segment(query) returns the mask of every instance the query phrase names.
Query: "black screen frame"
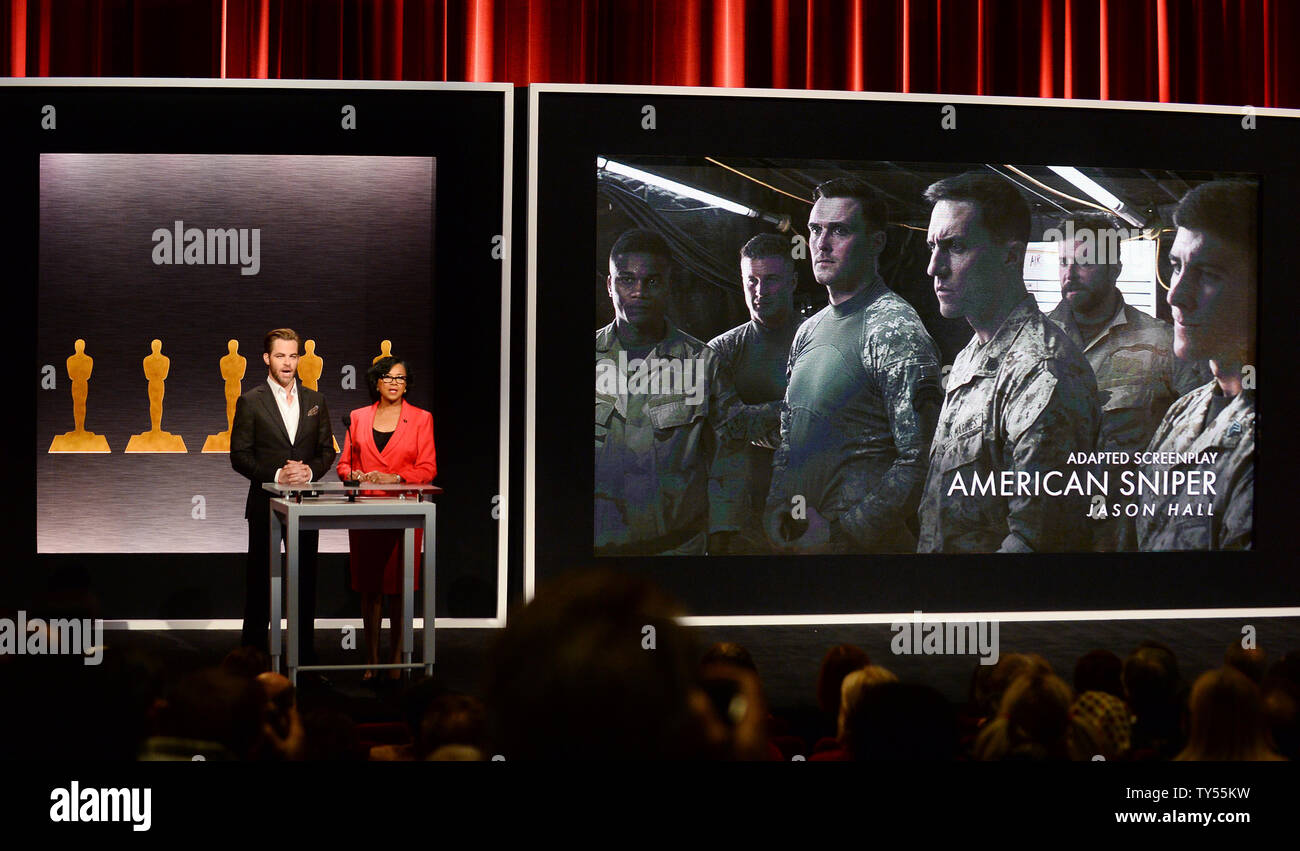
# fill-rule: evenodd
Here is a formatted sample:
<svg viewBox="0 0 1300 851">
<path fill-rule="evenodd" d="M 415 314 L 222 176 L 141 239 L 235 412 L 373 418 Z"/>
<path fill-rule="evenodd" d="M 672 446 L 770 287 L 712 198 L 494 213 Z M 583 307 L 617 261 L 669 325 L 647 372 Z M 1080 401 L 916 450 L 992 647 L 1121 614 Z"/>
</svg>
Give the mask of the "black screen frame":
<svg viewBox="0 0 1300 851">
<path fill-rule="evenodd" d="M 644 156 L 1050 164 L 1064 162 L 1082 166 L 1141 167 L 1251 173 L 1260 179 L 1259 411 L 1264 421 L 1288 422 L 1294 404 L 1285 391 L 1269 393 L 1269 379 L 1280 378 L 1285 318 L 1296 314 L 1296 292 L 1285 285 L 1286 199 L 1300 194 L 1300 174 L 1290 153 L 1300 147 L 1300 111 L 1173 105 L 922 95 L 543 85 L 531 89 L 530 122 L 528 461 L 526 476 L 525 591 L 564 570 L 598 563 L 650 577 L 683 602 L 698 622 L 763 623 L 875 620 L 883 613 L 940 612 L 1120 612 L 1278 607 L 1300 600 L 1287 536 L 1289 484 L 1300 460 L 1284 434 L 1265 433 L 1257 463 L 1255 549 L 1247 552 L 1011 555 L 905 555 L 762 557 L 594 557 L 592 553 L 592 458 L 578 414 L 587 408 L 587 352 L 592 327 L 588 280 L 595 249 L 595 158 L 617 152 Z M 947 105 L 955 108 L 956 128 L 944 128 Z M 653 106 L 653 128 L 646 127 L 646 106 Z"/>
<path fill-rule="evenodd" d="M 6 81 L 0 88 L 8 118 L 2 146 L 5 155 L 6 233 L 13 299 L 36 291 L 39 214 L 39 158 L 41 153 L 294 154 L 434 157 L 438 166 L 434 217 L 435 315 L 429 330 L 437 376 L 431 376 L 440 483 L 448 490 L 439 501 L 439 528 L 458 532 L 439 536 L 438 626 L 498 626 L 504 622 L 508 568 L 504 507 L 508 480 L 509 281 L 508 250 L 512 227 L 514 89 L 510 84 L 68 78 Z M 0 603 L 26 605 L 45 594 L 52 574 L 69 573 L 96 592 L 106 622 L 140 621 L 192 627 L 211 618 L 168 619 L 164 591 L 198 589 L 216 619 L 238 617 L 241 604 L 244 541 L 232 542 L 231 552 L 206 554 L 36 554 L 36 512 L 34 499 L 15 501 L 8 522 L 15 559 L 0 581 Z M 16 482 L 35 493 L 34 463 L 25 449 L 17 452 Z M 19 323 L 14 350 L 36 352 L 36 324 Z M 472 349 L 481 361 L 472 379 L 446 371 Z M 19 447 L 37 443 L 34 426 L 18 419 L 11 434 Z M 344 105 L 356 108 L 355 130 L 342 128 Z M 56 128 L 42 128 L 42 109 L 55 105 Z M 253 351 L 245 378 L 246 389 L 262 364 Z M 346 556 L 323 554 L 321 559 L 346 564 Z M 464 568 L 467 553 L 484 563 Z M 454 321 L 457 314 L 474 316 L 473 321 Z M 486 412 L 486 416 L 467 417 L 465 410 Z"/>
</svg>

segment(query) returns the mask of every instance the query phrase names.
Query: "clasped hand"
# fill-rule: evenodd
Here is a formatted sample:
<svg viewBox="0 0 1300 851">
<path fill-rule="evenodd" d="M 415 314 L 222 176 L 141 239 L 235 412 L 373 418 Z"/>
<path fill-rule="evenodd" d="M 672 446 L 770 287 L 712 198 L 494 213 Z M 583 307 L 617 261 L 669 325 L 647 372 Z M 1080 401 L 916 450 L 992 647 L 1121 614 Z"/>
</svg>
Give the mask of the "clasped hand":
<svg viewBox="0 0 1300 851">
<path fill-rule="evenodd" d="M 395 484 L 399 482 L 400 476 L 396 474 L 376 471 L 368 472 L 353 471 L 352 476 L 353 480 L 364 482 L 384 484 Z"/>
<path fill-rule="evenodd" d="M 312 480 L 313 473 L 309 466 L 299 461 L 288 460 L 280 471 L 279 484 L 304 484 Z"/>
</svg>

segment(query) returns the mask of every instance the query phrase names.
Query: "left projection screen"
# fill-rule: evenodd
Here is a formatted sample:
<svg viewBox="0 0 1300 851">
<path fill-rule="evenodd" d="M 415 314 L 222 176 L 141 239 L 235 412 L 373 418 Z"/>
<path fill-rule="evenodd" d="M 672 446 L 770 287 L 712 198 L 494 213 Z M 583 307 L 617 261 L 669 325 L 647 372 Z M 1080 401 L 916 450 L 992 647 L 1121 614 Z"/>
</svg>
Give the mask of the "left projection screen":
<svg viewBox="0 0 1300 851">
<path fill-rule="evenodd" d="M 366 402 L 365 373 L 383 341 L 359 319 L 384 304 L 401 306 L 384 317 L 383 331 L 416 366 L 430 365 L 427 324 L 432 309 L 436 162 L 434 157 L 183 154 L 48 153 L 40 155 L 39 356 L 45 372 L 37 403 L 37 540 L 40 553 L 241 552 L 247 544 L 243 511 L 248 482 L 230 469 L 228 428 L 236 397 L 266 379 L 262 338 L 271 327 L 292 326 L 304 339 L 300 379 L 325 393 L 337 442 L 343 443 L 342 415 Z M 321 550 L 347 551 L 346 531 L 324 532 Z"/>
</svg>

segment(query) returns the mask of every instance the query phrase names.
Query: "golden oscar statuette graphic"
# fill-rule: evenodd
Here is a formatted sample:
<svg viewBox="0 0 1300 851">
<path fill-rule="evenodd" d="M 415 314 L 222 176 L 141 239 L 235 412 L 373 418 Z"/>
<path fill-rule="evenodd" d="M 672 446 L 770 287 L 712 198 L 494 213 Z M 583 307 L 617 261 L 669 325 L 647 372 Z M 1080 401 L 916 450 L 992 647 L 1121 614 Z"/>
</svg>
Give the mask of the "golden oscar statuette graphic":
<svg viewBox="0 0 1300 851">
<path fill-rule="evenodd" d="M 67 359 L 67 373 L 71 381 L 71 393 L 73 400 L 74 430 L 55 436 L 48 451 L 52 453 L 110 453 L 110 448 L 105 436 L 84 430 L 88 384 L 93 368 L 93 359 L 84 353 L 85 343 L 84 339 L 77 339 L 74 344 L 75 353 Z"/>
<path fill-rule="evenodd" d="M 242 391 L 241 382 L 245 373 L 246 359 L 238 353 L 238 341 L 231 338 L 228 342 L 228 353 L 219 360 L 220 371 L 225 383 L 224 388 L 227 426 L 226 430 L 207 437 L 202 450 L 203 453 L 228 453 L 230 446 L 230 433 L 237 401 Z"/>
<path fill-rule="evenodd" d="M 148 384 L 151 427 L 150 431 L 134 435 L 129 439 L 125 452 L 130 453 L 186 453 L 187 449 L 181 436 L 161 430 L 161 424 L 163 409 L 164 385 L 169 371 L 170 359 L 161 354 L 162 342 L 155 338 L 151 343 L 152 353 L 143 359 L 143 368 Z"/>
<path fill-rule="evenodd" d="M 324 369 L 324 362 L 322 358 L 315 354 L 315 342 L 312 338 L 304 341 L 305 352 L 299 357 L 297 376 L 305 387 L 319 392 L 318 383 Z M 336 453 L 340 451 L 336 440 L 334 440 L 334 448 Z"/>
<path fill-rule="evenodd" d="M 385 357 L 392 357 L 392 344 L 390 340 L 382 340 L 380 344 L 380 354 L 372 359 L 372 364 Z"/>
</svg>

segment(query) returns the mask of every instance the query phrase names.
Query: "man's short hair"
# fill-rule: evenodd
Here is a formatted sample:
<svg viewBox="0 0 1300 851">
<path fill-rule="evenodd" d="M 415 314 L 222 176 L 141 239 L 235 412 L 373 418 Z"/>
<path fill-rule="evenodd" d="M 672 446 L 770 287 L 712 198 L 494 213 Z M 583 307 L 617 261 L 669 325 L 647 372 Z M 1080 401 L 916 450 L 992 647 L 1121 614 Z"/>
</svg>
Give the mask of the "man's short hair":
<svg viewBox="0 0 1300 851">
<path fill-rule="evenodd" d="M 942 179 L 930 185 L 924 192 L 924 198 L 932 206 L 943 200 L 958 202 L 971 202 L 977 205 L 980 221 L 995 243 L 1017 241 L 1028 244 L 1031 234 L 1031 213 L 1028 205 L 1017 188 L 1002 177 L 990 173 L 972 171 Z"/>
<path fill-rule="evenodd" d="M 778 257 L 786 261 L 789 267 L 793 270 L 794 262 L 791 253 L 791 244 L 788 238 L 778 234 L 766 233 L 761 233 L 748 240 L 740 250 L 740 259 L 757 259 L 771 257 Z"/>
<path fill-rule="evenodd" d="M 1075 233 L 1090 230 L 1095 233 L 1105 230 L 1118 230 L 1120 226 L 1116 218 L 1109 214 L 1096 211 L 1086 211 L 1066 215 L 1060 219 L 1057 226 L 1063 235 L 1066 231 L 1068 223 L 1073 222 Z"/>
<path fill-rule="evenodd" d="M 1066 215 L 1059 220 L 1057 227 L 1063 241 L 1070 231 L 1068 226 L 1072 223 L 1076 241 L 1085 233 L 1092 232 L 1092 263 L 1099 265 L 1122 266 L 1120 255 L 1120 231 L 1122 226 L 1114 216 L 1098 211 L 1085 211 Z"/>
<path fill-rule="evenodd" d="M 824 198 L 851 198 L 858 201 L 862 216 L 866 224 L 866 230 L 869 234 L 884 230 L 887 223 L 887 205 L 872 186 L 862 179 L 851 177 L 840 177 L 825 181 L 816 187 L 813 194 L 814 201 Z"/>
<path fill-rule="evenodd" d="M 640 253 L 660 257 L 667 262 L 671 262 L 672 252 L 666 240 L 656 232 L 644 229 L 633 229 L 625 232 L 617 238 L 610 252 L 610 259 L 615 260 L 630 254 Z"/>
<path fill-rule="evenodd" d="M 1251 182 L 1240 180 L 1216 180 L 1199 185 L 1188 192 L 1179 203 L 1174 214 L 1174 224 L 1178 227 L 1210 233 L 1253 257 L 1257 247 L 1257 185 Z"/>
<path fill-rule="evenodd" d="M 275 340 L 291 340 L 296 343 L 300 343 L 300 339 L 298 335 L 294 330 L 287 328 L 277 328 L 266 333 L 264 340 L 264 352 L 269 355 Z"/>
</svg>

